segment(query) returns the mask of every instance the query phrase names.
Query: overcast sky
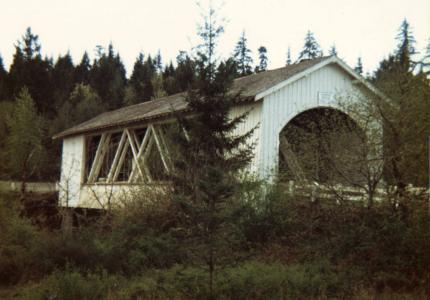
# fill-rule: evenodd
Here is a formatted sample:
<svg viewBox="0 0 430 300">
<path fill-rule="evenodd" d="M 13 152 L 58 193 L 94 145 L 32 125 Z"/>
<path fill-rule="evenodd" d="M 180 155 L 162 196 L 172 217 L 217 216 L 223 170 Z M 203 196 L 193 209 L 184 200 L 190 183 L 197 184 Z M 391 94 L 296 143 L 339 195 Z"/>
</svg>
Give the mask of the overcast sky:
<svg viewBox="0 0 430 300">
<path fill-rule="evenodd" d="M 307 30 L 313 31 L 322 48 L 327 52 L 331 45 L 335 42 L 340 57 L 353 67 L 358 56 L 362 57 L 366 71 L 373 71 L 381 59 L 389 54 L 396 46 L 395 37 L 400 23 L 405 17 L 410 23 L 420 51 L 424 49 L 430 37 L 430 0 L 425 0 L 225 0 L 220 15 L 226 19 L 225 32 L 220 40 L 219 51 L 222 56 L 230 55 L 241 33 L 244 29 L 256 62 L 257 47 L 264 45 L 268 50 L 269 68 L 281 67 L 285 64 L 287 48 L 291 46 L 292 58 L 296 59 Z M 196 24 L 201 20 L 195 0 L 124 0 L 120 1 L 108 0 L 0 0 L 0 53 L 7 68 L 11 62 L 14 51 L 14 45 L 29 25 L 39 36 L 43 54 L 55 57 L 70 51 L 75 63 L 79 62 L 85 49 L 93 58 L 95 45 L 107 45 L 110 41 L 120 53 L 129 75 L 136 57 L 140 51 L 154 54 L 160 49 L 164 62 L 174 60 L 180 49 L 188 51 L 199 42 L 196 36 Z"/>
</svg>

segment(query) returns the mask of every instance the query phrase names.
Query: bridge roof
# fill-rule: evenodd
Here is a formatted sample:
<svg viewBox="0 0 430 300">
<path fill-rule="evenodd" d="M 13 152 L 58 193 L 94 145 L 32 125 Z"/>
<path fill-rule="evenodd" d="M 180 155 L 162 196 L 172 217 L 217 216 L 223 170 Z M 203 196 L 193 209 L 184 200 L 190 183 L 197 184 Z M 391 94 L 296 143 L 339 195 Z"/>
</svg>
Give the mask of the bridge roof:
<svg viewBox="0 0 430 300">
<path fill-rule="evenodd" d="M 85 122 L 64 131 L 54 136 L 54 139 L 93 132 L 135 125 L 160 119 L 171 117 L 174 112 L 186 112 L 188 108 L 185 98 L 187 93 L 179 93 L 173 95 L 125 107 L 115 110 L 103 113 Z M 243 101 L 256 100 L 263 98 L 265 94 L 272 92 L 282 85 L 285 84 L 301 75 L 332 62 L 342 63 L 340 60 L 334 57 L 322 57 L 316 59 L 306 60 L 280 68 L 246 76 L 235 79 L 231 91 L 233 93 L 240 92 Z M 340 66 L 345 68 L 345 64 Z M 352 72 L 349 68 L 348 73 Z"/>
</svg>

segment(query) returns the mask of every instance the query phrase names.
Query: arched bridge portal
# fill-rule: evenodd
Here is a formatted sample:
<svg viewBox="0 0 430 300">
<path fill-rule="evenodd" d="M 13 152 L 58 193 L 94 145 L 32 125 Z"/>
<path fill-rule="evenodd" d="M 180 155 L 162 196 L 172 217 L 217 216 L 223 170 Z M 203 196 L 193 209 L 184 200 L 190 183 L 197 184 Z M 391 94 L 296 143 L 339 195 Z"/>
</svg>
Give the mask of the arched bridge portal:
<svg viewBox="0 0 430 300">
<path fill-rule="evenodd" d="M 349 185 L 364 181 L 363 173 L 366 152 L 364 148 L 366 136 L 352 118 L 340 110 L 329 107 L 317 107 L 300 113 L 290 120 L 279 133 L 279 179 L 283 181 L 293 180 L 298 181 L 313 181 L 325 184 L 336 183 Z"/>
</svg>

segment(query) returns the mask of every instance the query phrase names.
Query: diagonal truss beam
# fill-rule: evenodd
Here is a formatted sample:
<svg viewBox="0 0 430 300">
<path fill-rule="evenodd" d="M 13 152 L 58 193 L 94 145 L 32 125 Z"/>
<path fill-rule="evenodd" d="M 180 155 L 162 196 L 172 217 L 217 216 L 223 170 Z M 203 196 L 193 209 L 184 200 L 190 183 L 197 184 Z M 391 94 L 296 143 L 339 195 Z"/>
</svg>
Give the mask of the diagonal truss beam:
<svg viewBox="0 0 430 300">
<path fill-rule="evenodd" d="M 281 135 L 280 140 L 280 151 L 286 162 L 291 171 L 298 181 L 302 181 L 306 180 L 306 177 L 304 172 L 296 155 L 293 151 L 291 146 L 285 136 Z"/>
<path fill-rule="evenodd" d="M 128 180 L 129 183 L 137 182 L 139 177 L 148 182 L 153 181 L 148 164 L 148 159 L 151 152 L 155 149 L 160 155 L 163 167 L 169 175 L 173 166 L 172 161 L 161 125 L 154 125 L 150 124 L 147 128 L 141 143 L 140 143 L 135 131 L 131 129 L 124 129 L 117 147 L 113 161 L 109 167 L 109 171 L 105 183 L 112 183 L 116 182 L 126 159 L 127 153 L 131 148 L 133 165 Z M 102 166 L 104 162 L 104 158 L 107 152 L 112 135 L 112 133 L 102 133 L 99 144 L 97 148 L 95 158 L 88 177 L 88 183 L 92 183 L 96 182 Z"/>
</svg>

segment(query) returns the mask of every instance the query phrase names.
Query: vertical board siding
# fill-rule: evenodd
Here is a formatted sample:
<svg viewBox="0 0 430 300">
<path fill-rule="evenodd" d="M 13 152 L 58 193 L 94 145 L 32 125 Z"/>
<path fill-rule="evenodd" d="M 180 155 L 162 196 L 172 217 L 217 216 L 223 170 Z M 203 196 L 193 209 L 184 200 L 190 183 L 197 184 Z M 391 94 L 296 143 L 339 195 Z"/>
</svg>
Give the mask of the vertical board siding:
<svg viewBox="0 0 430 300">
<path fill-rule="evenodd" d="M 336 96 L 341 95 L 353 95 L 360 91 L 352 82 L 351 77 L 335 65 L 328 65 L 268 95 L 264 99 L 262 108 L 261 125 L 260 151 L 258 165 L 260 177 L 264 179 L 269 179 L 276 174 L 278 166 L 279 133 L 290 120 L 300 113 L 309 109 L 327 106 L 337 108 L 336 101 L 320 101 L 317 96 L 320 92 L 332 94 Z"/>
<path fill-rule="evenodd" d="M 85 136 L 77 136 L 63 139 L 61 174 L 59 189 L 59 199 L 62 206 L 76 206 L 79 201 L 81 185 L 81 180 L 83 172 L 84 158 L 84 144 Z"/>
<path fill-rule="evenodd" d="M 263 179 L 271 179 L 276 174 L 278 165 L 279 133 L 290 120 L 300 113 L 309 109 L 328 106 L 338 108 L 335 101 L 328 98 L 319 100 L 318 93 L 325 93 L 346 96 L 361 91 L 354 85 L 350 76 L 345 72 L 335 65 L 327 65 L 304 77 L 268 95 L 259 101 L 248 104 L 239 105 L 231 109 L 229 116 L 233 118 L 249 112 L 244 122 L 240 123 L 234 131 L 233 135 L 242 135 L 256 128 L 248 142 L 254 144 L 254 158 L 250 166 L 250 171 L 258 175 Z M 106 194 L 118 196 L 132 191 L 135 187 L 127 185 L 91 186 L 82 185 L 82 178 L 84 170 L 84 136 L 68 137 L 63 140 L 62 165 L 60 187 L 60 197 L 61 205 L 92 207 L 99 206 L 95 198 L 108 198 Z"/>
<path fill-rule="evenodd" d="M 254 157 L 251 163 L 249 170 L 255 173 L 258 171 L 258 166 L 260 150 L 260 139 L 261 117 L 262 101 L 259 102 L 237 106 L 232 108 L 229 114 L 231 119 L 242 115 L 248 113 L 247 118 L 236 127 L 232 135 L 241 135 L 245 134 L 254 129 L 253 135 L 249 138 L 248 143 L 255 145 L 254 150 Z"/>
</svg>

